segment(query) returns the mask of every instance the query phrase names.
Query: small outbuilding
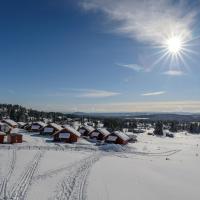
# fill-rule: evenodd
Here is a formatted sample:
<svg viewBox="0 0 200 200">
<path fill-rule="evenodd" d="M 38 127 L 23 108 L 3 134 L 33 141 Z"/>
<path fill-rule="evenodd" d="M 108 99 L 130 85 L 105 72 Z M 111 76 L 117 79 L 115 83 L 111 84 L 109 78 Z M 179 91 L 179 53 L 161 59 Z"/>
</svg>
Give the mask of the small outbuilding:
<svg viewBox="0 0 200 200">
<path fill-rule="evenodd" d="M 19 134 L 15 133 L 17 134 L 13 133 L 11 135 L 10 133 L 7 137 L 7 142 L 11 144 L 18 143 L 22 143 L 23 139 L 23 136 L 20 134 Z"/>
<path fill-rule="evenodd" d="M 17 122 L 18 124 L 18 128 L 23 129 L 24 129 L 27 124 L 28 123 L 22 122 Z"/>
<path fill-rule="evenodd" d="M 124 132 L 124 134 L 126 134 L 129 138 L 129 142 L 133 142 L 131 143 L 136 142 L 137 142 L 137 135 L 136 135 L 132 132 Z"/>
<path fill-rule="evenodd" d="M 101 141 L 105 139 L 107 136 L 111 134 L 107 129 L 103 128 L 97 128 L 97 129 L 91 132 L 90 134 L 90 138 L 92 139 L 101 140 Z"/>
<path fill-rule="evenodd" d="M 90 135 L 90 133 L 94 131 L 95 129 L 91 126 L 81 126 L 83 127 L 79 128 L 79 132 L 80 132 L 82 136 L 86 136 L 86 137 Z"/>
<path fill-rule="evenodd" d="M 30 129 L 31 132 L 40 132 L 43 128 L 47 126 L 47 124 L 43 122 L 39 122 L 41 121 L 37 122 L 33 122 Z"/>
<path fill-rule="evenodd" d="M 54 141 L 57 142 L 63 142 L 70 143 L 77 142 L 81 135 L 78 131 L 73 128 L 69 126 L 64 126 L 66 127 L 61 130 L 53 134 L 54 138 Z"/>
<path fill-rule="evenodd" d="M 41 130 L 41 134 L 48 134 L 52 135 L 57 132 L 62 130 L 63 129 L 62 126 L 59 125 L 55 123 L 51 123 L 46 126 Z"/>
<path fill-rule="evenodd" d="M 9 126 L 13 128 L 17 128 L 18 126 L 18 124 L 14 121 L 10 119 L 3 119 L 2 122 L 7 124 Z"/>
<path fill-rule="evenodd" d="M 31 129 L 32 123 L 31 122 L 27 123 L 24 127 L 24 130 L 31 131 Z"/>
<path fill-rule="evenodd" d="M 106 137 L 105 142 L 109 143 L 120 144 L 124 145 L 127 144 L 130 138 L 124 133 L 120 131 L 114 131 L 114 132 Z"/>
</svg>

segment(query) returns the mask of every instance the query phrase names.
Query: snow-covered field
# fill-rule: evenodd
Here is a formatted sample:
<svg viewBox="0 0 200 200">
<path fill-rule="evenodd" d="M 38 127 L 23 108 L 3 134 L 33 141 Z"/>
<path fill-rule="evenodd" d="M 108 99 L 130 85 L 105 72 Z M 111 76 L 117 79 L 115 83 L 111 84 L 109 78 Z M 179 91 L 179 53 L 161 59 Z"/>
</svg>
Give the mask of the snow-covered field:
<svg viewBox="0 0 200 200">
<path fill-rule="evenodd" d="M 200 136 L 180 133 L 177 133 L 175 138 L 163 138 L 147 135 L 146 133 L 138 135 L 138 142 L 123 147 L 116 145 L 109 145 L 97 146 L 82 139 L 76 144 L 56 144 L 52 143 L 50 138 L 41 137 L 36 134 L 32 136 L 25 132 L 24 137 L 25 142 L 23 144 L 9 145 L 0 145 L 0 199 L 21 200 L 25 199 L 30 200 L 63 200 L 67 199 L 74 200 L 139 200 L 186 200 L 190 199 L 195 200 L 200 200 L 199 186 L 200 180 Z"/>
</svg>

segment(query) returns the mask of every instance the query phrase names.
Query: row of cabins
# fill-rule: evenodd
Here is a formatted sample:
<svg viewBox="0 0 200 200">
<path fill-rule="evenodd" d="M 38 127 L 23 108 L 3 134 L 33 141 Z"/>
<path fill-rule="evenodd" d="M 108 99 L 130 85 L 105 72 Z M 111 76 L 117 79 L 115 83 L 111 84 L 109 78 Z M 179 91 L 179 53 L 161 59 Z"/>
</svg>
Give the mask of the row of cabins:
<svg viewBox="0 0 200 200">
<path fill-rule="evenodd" d="M 32 124 L 32 128 L 31 129 L 32 131 L 36 131 L 36 127 L 38 129 L 41 134 L 48 134 L 53 136 L 53 140 L 56 142 L 66 142 L 68 143 L 77 142 L 80 137 L 86 137 L 95 140 L 100 141 L 104 141 L 108 143 L 123 144 L 127 144 L 134 137 L 131 137 L 122 132 L 118 131 L 111 133 L 106 129 L 104 128 L 100 128 L 94 129 L 93 127 L 89 126 L 82 126 L 78 131 L 73 128 L 72 127 L 67 125 L 61 126 L 57 124 L 53 123 L 51 123 L 47 125 L 37 122 Z"/>
<path fill-rule="evenodd" d="M 104 128 L 101 128 L 95 129 L 92 127 L 81 127 L 78 131 L 73 128 L 69 126 L 65 126 L 63 129 L 53 134 L 54 140 L 56 142 L 61 142 L 59 141 L 66 142 L 77 142 L 78 140 L 81 136 L 90 138 L 91 139 L 99 141 L 104 141 L 107 143 L 123 144 L 123 145 L 127 144 L 130 140 L 130 136 L 129 138 L 125 133 L 118 131 L 111 133 Z"/>
<path fill-rule="evenodd" d="M 19 122 L 17 123 L 12 120 L 8 119 L 4 120 L 2 120 L 2 122 L 0 122 L 0 132 L 1 130 L 2 132 L 1 127 L 2 126 L 6 124 L 12 129 L 18 127 L 26 130 L 32 132 L 40 132 L 40 134 L 48 135 L 52 135 L 55 142 L 69 142 L 67 143 L 77 142 L 80 137 L 85 137 L 94 140 L 100 141 L 104 141 L 107 143 L 123 144 L 127 144 L 131 139 L 135 141 L 136 141 L 136 137 L 132 137 L 135 135 L 127 135 L 126 133 L 119 131 L 115 131 L 111 133 L 106 129 L 104 128 L 98 128 L 96 129 L 91 126 L 83 125 L 78 131 L 71 127 L 72 126 L 64 125 L 62 126 L 55 123 L 46 124 L 43 122 L 35 122 L 27 124 L 23 122 Z M 15 140 L 16 142 L 21 141 L 19 134 L 14 134 L 13 135 L 13 139 L 15 135 Z M 0 142 L 1 144 L 1 139 L 4 136 L 0 137 Z M 13 140 L 12 138 L 12 143 L 14 143 L 14 139 Z"/>
</svg>

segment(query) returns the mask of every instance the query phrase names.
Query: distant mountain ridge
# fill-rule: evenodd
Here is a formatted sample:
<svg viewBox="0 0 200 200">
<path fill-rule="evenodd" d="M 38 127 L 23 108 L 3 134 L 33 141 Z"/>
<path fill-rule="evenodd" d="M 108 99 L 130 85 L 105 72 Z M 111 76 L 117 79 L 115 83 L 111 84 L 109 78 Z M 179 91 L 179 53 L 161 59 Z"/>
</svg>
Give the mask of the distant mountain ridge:
<svg viewBox="0 0 200 200">
<path fill-rule="evenodd" d="M 89 113 L 79 112 L 75 112 L 74 115 L 78 116 L 82 116 L 99 117 L 112 117 L 119 118 L 117 117 L 124 118 L 140 118 L 158 121 L 159 120 L 169 120 L 186 121 L 200 121 L 200 113 L 162 113 L 138 113 L 132 112 L 134 113 L 120 113 L 122 112 L 114 113 Z"/>
</svg>

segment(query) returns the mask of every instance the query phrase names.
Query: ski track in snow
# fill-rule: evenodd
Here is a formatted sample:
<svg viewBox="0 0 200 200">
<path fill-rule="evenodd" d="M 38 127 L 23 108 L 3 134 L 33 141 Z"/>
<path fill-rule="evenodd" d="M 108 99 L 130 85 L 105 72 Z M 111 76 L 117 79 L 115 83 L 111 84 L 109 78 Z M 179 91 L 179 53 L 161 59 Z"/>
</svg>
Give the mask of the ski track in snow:
<svg viewBox="0 0 200 200">
<path fill-rule="evenodd" d="M 0 149 L 4 149 L 12 150 L 10 149 L 23 150 L 37 150 L 50 151 L 48 150 L 57 151 L 70 151 L 68 150 L 75 151 L 82 151 L 82 150 L 90 152 L 97 152 L 97 151 L 110 154 L 110 153 L 114 153 L 115 155 L 119 155 L 119 156 L 125 153 L 128 154 L 138 155 L 143 156 L 170 156 L 177 153 L 181 151 L 181 149 L 175 149 L 167 151 L 159 152 L 154 152 L 136 151 L 128 147 L 120 147 L 119 152 L 118 149 L 102 149 L 82 147 L 83 146 L 43 146 L 37 145 L 31 146 L 6 146 L 2 145 L 1 144 Z M 120 146 L 118 144 L 118 146 L 116 145 L 117 148 Z"/>
<path fill-rule="evenodd" d="M 54 200 L 86 200 L 86 194 L 87 178 L 90 170 L 94 163 L 98 161 L 100 158 L 100 154 L 93 154 L 93 155 L 78 162 L 70 166 L 66 175 L 62 181 L 59 184 L 56 191 L 56 195 L 51 199 Z"/>
<path fill-rule="evenodd" d="M 14 170 L 15 165 L 16 161 L 16 150 L 13 150 L 12 153 L 12 157 L 10 161 L 8 172 L 5 177 L 4 177 L 2 182 L 0 186 L 0 200 L 3 200 L 8 199 L 8 195 L 7 186 L 11 176 Z"/>
<path fill-rule="evenodd" d="M 14 200 L 24 200 L 28 189 L 32 181 L 33 177 L 34 174 L 42 157 L 44 153 L 44 151 L 42 151 L 37 152 L 32 161 L 29 163 L 18 182 L 14 184 L 14 186 L 11 191 L 9 199 Z"/>
</svg>

